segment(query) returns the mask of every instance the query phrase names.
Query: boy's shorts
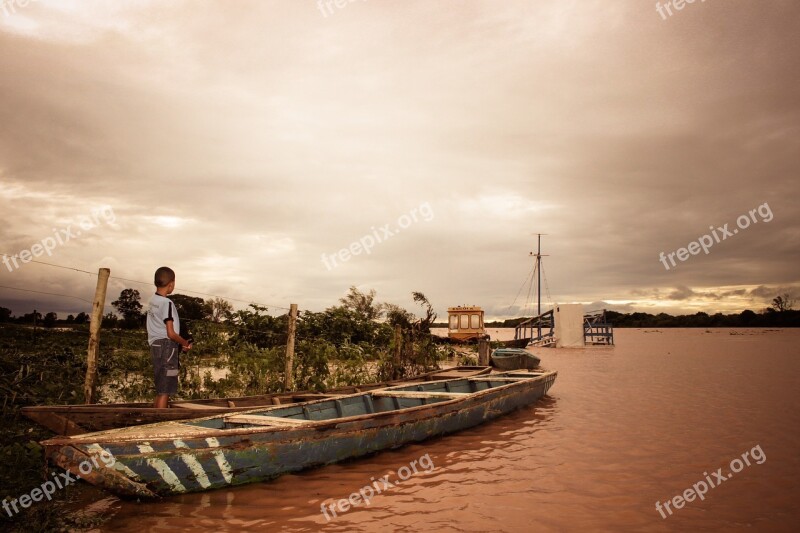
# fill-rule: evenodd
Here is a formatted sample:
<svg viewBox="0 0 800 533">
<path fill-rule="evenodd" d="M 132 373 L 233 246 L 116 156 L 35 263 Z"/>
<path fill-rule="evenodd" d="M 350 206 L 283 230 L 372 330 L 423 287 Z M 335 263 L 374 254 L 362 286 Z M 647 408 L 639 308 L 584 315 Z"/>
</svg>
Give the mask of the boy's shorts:
<svg viewBox="0 0 800 533">
<path fill-rule="evenodd" d="M 164 394 L 171 395 L 177 392 L 180 364 L 179 355 L 181 350 L 179 345 L 170 339 L 158 339 L 151 346 L 151 355 L 153 363 L 156 392 L 159 395 Z"/>
</svg>

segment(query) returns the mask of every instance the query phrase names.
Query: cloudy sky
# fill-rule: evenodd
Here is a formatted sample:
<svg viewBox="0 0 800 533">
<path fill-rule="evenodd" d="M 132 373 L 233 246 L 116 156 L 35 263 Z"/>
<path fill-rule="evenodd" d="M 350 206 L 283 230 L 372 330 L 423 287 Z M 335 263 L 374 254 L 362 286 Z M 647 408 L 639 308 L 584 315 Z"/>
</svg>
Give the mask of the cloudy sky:
<svg viewBox="0 0 800 533">
<path fill-rule="evenodd" d="M 165 263 L 178 271 L 177 287 L 247 301 L 320 310 L 335 304 L 351 285 L 378 291 L 378 299 L 412 308 L 411 291 L 424 291 L 442 316 L 450 305 L 477 304 L 493 317 L 516 315 L 525 302 L 536 233 L 543 233 L 545 302 L 584 302 L 587 306 L 651 312 L 730 312 L 762 308 L 781 291 L 800 296 L 800 221 L 798 175 L 800 168 L 800 4 L 793 0 L 711 0 L 658 11 L 654 2 L 638 0 L 352 0 L 348 2 L 213 0 L 180 1 L 0 0 L 0 255 L 9 254 L 0 271 L 0 304 L 16 312 L 89 310 L 96 277 L 23 260 L 35 260 L 92 272 L 107 266 L 116 278 L 149 281 L 155 268 Z M 150 295 L 152 287 L 112 278 L 108 303 L 128 286 Z M 707 251 L 677 252 L 706 235 Z M 7 287 L 69 295 L 73 298 L 18 291 Z"/>
</svg>

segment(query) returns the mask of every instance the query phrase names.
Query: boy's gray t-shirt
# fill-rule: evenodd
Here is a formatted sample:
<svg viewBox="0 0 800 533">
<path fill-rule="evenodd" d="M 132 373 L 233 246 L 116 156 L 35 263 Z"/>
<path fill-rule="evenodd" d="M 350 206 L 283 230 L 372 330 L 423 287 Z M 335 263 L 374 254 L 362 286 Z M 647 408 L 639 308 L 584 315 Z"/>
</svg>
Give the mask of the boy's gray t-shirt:
<svg viewBox="0 0 800 533">
<path fill-rule="evenodd" d="M 180 333 L 180 319 L 173 303 L 167 298 L 156 293 L 152 296 L 150 301 L 146 320 L 148 336 L 148 342 L 151 346 L 156 340 L 168 338 L 167 334 L 166 323 L 173 320 L 173 328 L 176 333 Z"/>
</svg>

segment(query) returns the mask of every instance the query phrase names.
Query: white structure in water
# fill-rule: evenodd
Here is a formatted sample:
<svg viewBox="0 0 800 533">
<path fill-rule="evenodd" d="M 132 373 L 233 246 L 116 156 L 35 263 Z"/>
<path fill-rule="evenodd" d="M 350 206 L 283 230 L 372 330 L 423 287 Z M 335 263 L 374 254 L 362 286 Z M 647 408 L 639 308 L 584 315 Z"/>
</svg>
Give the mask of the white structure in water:
<svg viewBox="0 0 800 533">
<path fill-rule="evenodd" d="M 556 348 L 567 347 L 565 348 L 585 347 L 584 322 L 584 312 L 582 304 L 557 304 L 554 306 L 555 344 Z"/>
<path fill-rule="evenodd" d="M 614 345 L 613 325 L 607 322 L 605 310 L 584 313 L 583 304 L 555 304 L 553 309 L 538 316 L 525 321 L 516 326 L 515 339 L 521 342 L 527 341 L 529 345 L 543 347 L 563 347 L 568 348 L 583 347 L 587 345 Z"/>
</svg>

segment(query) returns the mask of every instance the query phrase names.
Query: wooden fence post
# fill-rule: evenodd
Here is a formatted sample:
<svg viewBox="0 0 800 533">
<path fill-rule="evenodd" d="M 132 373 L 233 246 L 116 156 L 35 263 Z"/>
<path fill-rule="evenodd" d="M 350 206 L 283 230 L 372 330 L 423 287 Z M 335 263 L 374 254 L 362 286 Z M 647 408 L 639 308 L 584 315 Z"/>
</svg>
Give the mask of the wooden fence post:
<svg viewBox="0 0 800 533">
<path fill-rule="evenodd" d="M 288 317 L 288 331 L 286 351 L 285 378 L 284 384 L 287 391 L 292 390 L 293 388 L 293 363 L 295 343 L 297 312 L 298 304 L 290 304 L 290 309 Z"/>
<path fill-rule="evenodd" d="M 401 325 L 396 325 L 394 335 L 394 350 L 392 370 L 392 379 L 399 379 L 400 377 L 401 357 L 403 341 L 403 335 Z"/>
<path fill-rule="evenodd" d="M 110 269 L 106 268 L 99 268 L 98 277 L 92 310 L 90 326 L 89 330 L 90 334 L 87 357 L 87 368 L 84 387 L 85 403 L 90 404 L 95 402 L 97 370 L 97 361 L 99 350 L 99 338 L 107 289 L 107 285 L 110 274 Z"/>
<path fill-rule="evenodd" d="M 489 341 L 484 339 L 480 339 L 478 343 L 478 365 L 483 366 L 489 365 L 489 355 L 490 349 Z"/>
</svg>

